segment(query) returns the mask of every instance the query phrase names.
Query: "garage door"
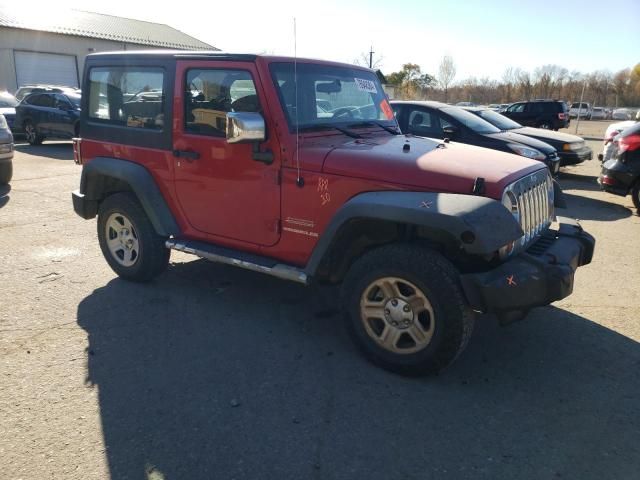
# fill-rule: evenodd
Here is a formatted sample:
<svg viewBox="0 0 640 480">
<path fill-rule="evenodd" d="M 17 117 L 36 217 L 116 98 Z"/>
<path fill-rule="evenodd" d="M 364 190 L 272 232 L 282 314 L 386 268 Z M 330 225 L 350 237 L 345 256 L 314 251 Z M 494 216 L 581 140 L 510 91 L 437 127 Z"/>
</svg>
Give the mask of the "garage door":
<svg viewBox="0 0 640 480">
<path fill-rule="evenodd" d="M 78 76 L 75 56 L 45 53 L 31 52 L 15 51 L 15 62 L 18 87 L 25 85 L 36 84 L 44 84 L 78 87 Z"/>
</svg>

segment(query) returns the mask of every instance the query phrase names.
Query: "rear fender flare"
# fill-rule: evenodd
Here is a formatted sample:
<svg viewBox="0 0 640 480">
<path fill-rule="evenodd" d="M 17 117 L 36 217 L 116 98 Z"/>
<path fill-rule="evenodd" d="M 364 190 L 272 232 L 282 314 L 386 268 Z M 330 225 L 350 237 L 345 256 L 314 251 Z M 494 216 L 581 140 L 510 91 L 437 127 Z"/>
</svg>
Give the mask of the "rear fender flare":
<svg viewBox="0 0 640 480">
<path fill-rule="evenodd" d="M 163 236 L 175 235 L 181 232 L 179 227 L 151 173 L 141 165 L 130 161 L 106 157 L 96 157 L 83 166 L 80 187 L 80 192 L 94 206 L 90 214 L 94 217 L 97 213 L 99 203 L 109 192 L 106 188 L 109 180 L 117 180 L 128 185 L 132 192 L 136 195 L 157 233 Z"/>
</svg>

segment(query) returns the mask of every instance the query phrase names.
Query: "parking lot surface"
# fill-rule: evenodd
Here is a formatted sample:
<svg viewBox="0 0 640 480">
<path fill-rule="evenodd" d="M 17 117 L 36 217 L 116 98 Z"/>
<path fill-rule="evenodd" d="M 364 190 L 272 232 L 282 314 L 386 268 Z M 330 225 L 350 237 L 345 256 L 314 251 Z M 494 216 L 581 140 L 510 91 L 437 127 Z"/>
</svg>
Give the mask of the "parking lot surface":
<svg viewBox="0 0 640 480">
<path fill-rule="evenodd" d="M 451 368 L 434 378 L 407 379 L 369 365 L 353 347 L 342 327 L 335 290 L 302 286 L 173 253 L 168 272 L 149 285 L 132 284 L 116 278 L 103 259 L 97 241 L 95 221 L 82 221 L 72 210 L 70 192 L 79 186 L 80 168 L 73 164 L 69 142 L 48 142 L 40 147 L 17 145 L 12 185 L 0 191 L 0 478 L 13 479 L 423 479 L 427 478 L 520 479 L 636 479 L 640 468 L 640 264 L 640 221 L 630 200 L 598 191 L 598 160 L 564 168 L 560 179 L 569 207 L 559 214 L 576 217 L 597 240 L 594 262 L 577 272 L 574 295 L 549 307 L 534 310 L 526 320 L 502 329 L 491 315 L 480 317 L 468 348 Z M 581 122 L 580 131 L 597 155 L 607 122 Z"/>
</svg>

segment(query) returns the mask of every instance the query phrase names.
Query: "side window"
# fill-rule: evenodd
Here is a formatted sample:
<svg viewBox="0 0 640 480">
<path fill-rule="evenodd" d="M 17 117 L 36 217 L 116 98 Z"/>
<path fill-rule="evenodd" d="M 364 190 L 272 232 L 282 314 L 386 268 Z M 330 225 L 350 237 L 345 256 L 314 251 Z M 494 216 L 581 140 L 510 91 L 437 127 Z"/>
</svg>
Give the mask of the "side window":
<svg viewBox="0 0 640 480">
<path fill-rule="evenodd" d="M 68 99 L 62 95 L 56 93 L 55 98 L 55 107 L 58 108 L 71 108 L 71 105 Z"/>
<path fill-rule="evenodd" d="M 114 67 L 91 68 L 89 75 L 89 118 L 106 123 L 135 128 L 161 130 L 164 125 L 164 72 L 161 68 L 151 67 Z"/>
<path fill-rule="evenodd" d="M 442 129 L 439 121 L 439 117 L 429 112 L 422 110 L 410 110 L 408 117 L 408 133 L 415 135 L 429 137 L 440 137 L 442 134 Z"/>
<path fill-rule="evenodd" d="M 185 121 L 185 130 L 193 133 L 221 137 L 226 136 L 226 112 L 251 112 L 260 113 L 261 109 L 253 79 L 249 71 L 241 70 L 202 69 L 189 69 L 186 75 L 186 91 L 184 95 Z"/>
<path fill-rule="evenodd" d="M 527 110 L 528 112 L 535 115 L 539 115 L 544 113 L 544 104 L 539 102 L 533 102 L 535 103 L 530 103 Z"/>
<path fill-rule="evenodd" d="M 507 109 L 508 112 L 513 113 L 520 113 L 524 111 L 525 104 L 523 103 L 519 103 L 511 106 Z"/>
</svg>

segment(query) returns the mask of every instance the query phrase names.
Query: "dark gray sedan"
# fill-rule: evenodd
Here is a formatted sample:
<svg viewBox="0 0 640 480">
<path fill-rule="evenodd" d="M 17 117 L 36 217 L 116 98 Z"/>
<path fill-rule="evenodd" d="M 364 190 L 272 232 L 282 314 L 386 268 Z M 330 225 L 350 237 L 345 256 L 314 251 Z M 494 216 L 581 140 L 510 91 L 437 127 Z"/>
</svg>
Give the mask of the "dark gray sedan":
<svg viewBox="0 0 640 480">
<path fill-rule="evenodd" d="M 476 107 L 470 107 L 465 109 L 485 120 L 501 130 L 505 132 L 515 133 L 542 141 L 550 145 L 556 149 L 560 158 L 560 165 L 567 165 L 580 163 L 586 160 L 591 160 L 593 155 L 591 148 L 587 146 L 581 137 L 565 133 L 540 128 L 526 127 L 503 115 L 488 108 Z"/>
<path fill-rule="evenodd" d="M 12 160 L 14 153 L 13 136 L 9 128 L 6 120 L 4 116 L 0 113 L 0 185 L 8 184 L 12 177 L 13 169 Z"/>
</svg>

